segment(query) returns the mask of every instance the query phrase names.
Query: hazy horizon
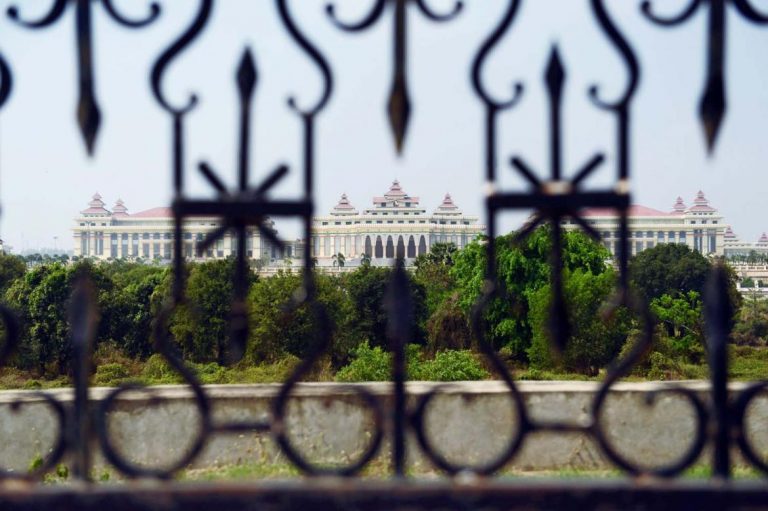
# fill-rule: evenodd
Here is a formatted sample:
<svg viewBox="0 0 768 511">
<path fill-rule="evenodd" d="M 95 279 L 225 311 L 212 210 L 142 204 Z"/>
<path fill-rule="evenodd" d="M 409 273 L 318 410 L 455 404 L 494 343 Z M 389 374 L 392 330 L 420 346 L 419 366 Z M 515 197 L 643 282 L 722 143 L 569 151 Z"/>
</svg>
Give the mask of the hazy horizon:
<svg viewBox="0 0 768 511">
<path fill-rule="evenodd" d="M 71 249 L 73 220 L 97 190 L 110 208 L 121 197 L 132 213 L 169 204 L 171 189 L 170 120 L 154 101 L 149 88 L 149 72 L 160 52 L 184 29 L 196 9 L 195 3 L 161 2 L 162 16 L 146 29 L 126 30 L 106 16 L 101 4 L 93 3 L 96 91 L 103 116 L 94 158 L 88 159 L 75 120 L 77 78 L 73 8 L 52 27 L 36 31 L 18 27 L 4 15 L 10 5 L 19 4 L 26 18 L 40 17 L 51 5 L 47 0 L 0 1 L 0 49 L 14 72 L 14 91 L 0 114 L 0 237 L 17 251 L 39 246 Z M 390 11 L 368 32 L 347 35 L 333 27 L 323 12 L 326 0 L 290 2 L 299 25 L 330 61 L 336 84 L 329 105 L 317 118 L 316 215 L 326 214 L 345 192 L 358 210 L 369 208 L 372 196 L 381 195 L 395 178 L 431 212 L 449 191 L 462 210 L 485 221 L 483 210 L 483 108 L 470 87 L 469 70 L 480 43 L 497 23 L 507 1 L 467 1 L 459 17 L 448 23 L 431 23 L 414 7 L 408 9 L 411 118 L 403 157 L 396 156 L 385 113 L 391 70 Z M 632 202 L 668 212 L 678 195 L 689 204 L 701 188 L 743 241 L 755 241 L 768 225 L 761 211 L 768 182 L 763 169 L 768 161 L 768 94 L 768 66 L 761 57 L 768 31 L 745 21 L 734 9 L 727 9 L 727 112 L 714 155 L 708 159 L 697 111 L 704 76 L 706 8 L 682 26 L 663 30 L 640 15 L 640 1 L 607 1 L 612 16 L 634 48 L 642 67 L 641 83 L 632 108 Z M 272 193 L 272 197 L 295 197 L 299 188 L 299 119 L 287 108 L 285 98 L 294 93 L 302 104 L 313 102 L 320 90 L 320 74 L 291 41 L 275 14 L 274 2 L 217 2 L 210 23 L 198 41 L 169 68 L 163 87 L 173 101 L 180 104 L 194 91 L 202 101 L 188 118 L 186 158 L 188 196 L 211 196 L 210 186 L 197 175 L 197 162 L 208 161 L 230 184 L 236 180 L 237 124 L 234 72 L 246 45 L 255 55 L 259 76 L 252 121 L 252 183 L 256 183 L 283 161 L 292 168 L 289 177 Z M 613 117 L 591 106 L 586 90 L 597 83 L 610 99 L 620 94 L 627 79 L 623 63 L 595 23 L 588 2 L 524 1 L 517 19 L 484 68 L 484 83 L 500 98 L 508 95 L 511 83 L 522 81 L 526 88 L 521 104 L 501 118 L 498 151 L 500 186 L 524 190 L 525 184 L 506 165 L 511 155 L 521 155 L 542 175 L 548 167 L 547 109 L 541 78 L 551 47 L 558 43 L 567 74 L 565 89 L 564 157 L 567 176 L 598 151 L 607 153 L 607 161 L 587 184 L 601 188 L 614 182 Z M 360 19 L 372 2 L 336 0 L 338 14 L 346 20 Z M 141 17 L 150 2 L 114 2 L 126 15 Z M 276 218 L 278 230 L 288 238 L 298 235 L 297 223 Z M 653 2 L 664 15 L 679 12 L 686 2 Z M 505 215 L 502 228 L 514 229 L 526 213 Z M 449 11 L 453 0 L 430 0 L 435 11 Z"/>
</svg>

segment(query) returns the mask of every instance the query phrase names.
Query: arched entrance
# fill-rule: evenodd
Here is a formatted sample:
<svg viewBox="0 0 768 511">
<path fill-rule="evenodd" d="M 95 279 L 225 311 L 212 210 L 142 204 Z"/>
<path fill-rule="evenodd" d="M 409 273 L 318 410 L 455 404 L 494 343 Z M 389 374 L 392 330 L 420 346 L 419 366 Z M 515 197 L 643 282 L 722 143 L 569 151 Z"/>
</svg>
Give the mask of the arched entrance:
<svg viewBox="0 0 768 511">
<path fill-rule="evenodd" d="M 409 239 L 407 250 L 407 257 L 410 258 L 415 258 L 416 256 L 416 247 L 414 239 L 415 238 L 411 235 Z"/>
<path fill-rule="evenodd" d="M 375 248 L 375 258 L 382 258 L 384 254 L 383 253 L 383 248 L 381 236 L 377 236 L 377 238 Z"/>
<path fill-rule="evenodd" d="M 368 254 L 368 257 L 372 257 L 373 255 L 372 243 L 371 242 L 370 236 L 366 236 L 365 243 L 365 247 L 364 251 L 367 256 Z"/>
<path fill-rule="evenodd" d="M 405 246 L 403 237 L 401 234 L 398 239 L 396 255 L 397 255 L 397 258 L 405 258 Z"/>
<path fill-rule="evenodd" d="M 389 258 L 394 258 L 394 245 L 393 241 L 392 236 L 388 236 L 387 238 L 386 251 L 386 257 Z"/>
<path fill-rule="evenodd" d="M 427 253 L 427 249 L 425 237 L 426 236 L 422 235 L 421 234 L 418 249 L 418 255 L 423 255 Z"/>
</svg>

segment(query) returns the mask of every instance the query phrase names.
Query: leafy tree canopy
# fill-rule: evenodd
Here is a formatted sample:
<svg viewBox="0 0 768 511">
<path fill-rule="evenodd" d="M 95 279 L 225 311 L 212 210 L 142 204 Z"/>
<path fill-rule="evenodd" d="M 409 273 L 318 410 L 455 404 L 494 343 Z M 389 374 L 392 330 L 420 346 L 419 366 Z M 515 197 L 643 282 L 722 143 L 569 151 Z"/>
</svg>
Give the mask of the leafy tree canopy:
<svg viewBox="0 0 768 511">
<path fill-rule="evenodd" d="M 502 289 L 485 310 L 486 331 L 493 346 L 497 348 L 508 347 L 514 357 L 525 360 L 532 337 L 529 319 L 530 301 L 533 294 L 550 282 L 550 259 L 552 246 L 550 226 L 542 226 L 532 232 L 525 240 L 518 244 L 514 242 L 514 233 L 498 237 L 496 241 L 496 252 L 498 276 Z M 480 295 L 485 277 L 486 251 L 486 240 L 479 240 L 456 253 L 451 273 L 456 280 L 461 305 L 468 313 Z M 607 268 L 606 261 L 611 256 L 606 249 L 581 232 L 563 232 L 563 263 L 566 271 L 584 270 L 594 275 L 602 274 Z"/>
</svg>

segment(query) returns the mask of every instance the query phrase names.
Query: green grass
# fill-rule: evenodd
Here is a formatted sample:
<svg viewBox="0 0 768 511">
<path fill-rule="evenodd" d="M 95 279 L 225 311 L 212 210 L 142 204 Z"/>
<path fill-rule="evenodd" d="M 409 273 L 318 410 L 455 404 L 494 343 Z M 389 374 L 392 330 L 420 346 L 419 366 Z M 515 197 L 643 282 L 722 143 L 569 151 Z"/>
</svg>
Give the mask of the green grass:
<svg viewBox="0 0 768 511">
<path fill-rule="evenodd" d="M 294 467 L 279 463 L 248 463 L 246 464 L 210 468 L 185 470 L 180 473 L 178 479 L 184 481 L 228 481 L 270 479 L 288 479 L 302 477 L 301 472 Z M 495 477 L 501 480 L 524 478 L 547 479 L 576 479 L 583 480 L 628 479 L 628 475 L 616 469 L 588 469 L 566 468 L 551 470 L 523 470 L 511 468 L 500 471 Z M 385 479 L 391 477 L 392 473 L 387 462 L 377 460 L 363 470 L 360 477 L 368 479 Z M 680 478 L 690 480 L 707 479 L 712 477 L 711 467 L 701 465 L 697 465 L 684 471 Z M 746 467 L 734 467 L 732 477 L 736 480 L 759 479 L 765 477 L 755 469 Z M 414 477 L 448 477 L 431 469 L 409 469 L 408 475 Z"/>
<path fill-rule="evenodd" d="M 154 355 L 144 362 L 124 358 L 96 359 L 96 370 L 92 378 L 92 384 L 96 386 L 116 386 L 122 383 L 135 382 L 148 385 L 183 384 L 183 380 L 160 355 Z M 294 357 L 287 357 L 273 363 L 236 365 L 232 367 L 223 367 L 213 363 L 202 364 L 186 363 L 195 370 L 202 384 L 236 384 L 279 383 L 285 381 L 299 361 Z M 768 348 L 730 345 L 729 350 L 729 378 L 734 381 L 752 381 L 768 379 Z M 25 389 L 32 390 L 68 387 L 72 385 L 71 379 L 65 376 L 50 378 L 35 377 L 26 372 L 13 368 L 0 368 L 0 389 Z M 576 373 L 540 370 L 518 365 L 511 368 L 515 380 L 542 381 L 602 381 L 606 375 L 604 370 L 594 377 Z M 709 378 L 709 370 L 706 364 L 701 365 L 678 363 L 666 379 L 687 379 L 700 380 Z M 337 377 L 327 361 L 319 363 L 317 369 L 304 381 L 333 381 Z M 644 377 L 635 374 L 625 378 L 624 381 L 647 381 Z M 485 378 L 494 379 L 493 373 L 489 372 Z M 484 361 L 478 356 L 479 362 Z"/>
</svg>

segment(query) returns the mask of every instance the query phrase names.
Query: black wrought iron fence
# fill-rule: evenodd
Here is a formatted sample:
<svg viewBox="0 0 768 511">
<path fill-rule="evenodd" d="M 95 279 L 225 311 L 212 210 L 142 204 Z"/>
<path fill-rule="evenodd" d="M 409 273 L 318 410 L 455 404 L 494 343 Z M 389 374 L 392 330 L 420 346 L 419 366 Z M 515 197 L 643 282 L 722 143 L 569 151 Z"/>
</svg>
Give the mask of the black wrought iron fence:
<svg viewBox="0 0 768 511">
<path fill-rule="evenodd" d="M 176 353 L 166 324 L 176 308 L 186 304 L 183 244 L 174 242 L 172 295 L 155 322 L 156 349 L 181 376 L 193 394 L 200 421 L 198 436 L 173 465 L 153 468 L 135 464 L 114 446 L 108 419 L 116 401 L 130 391 L 154 392 L 136 385 L 121 385 L 97 403 L 89 401 L 90 356 L 98 316 L 90 283 L 83 277 L 74 288 L 70 316 L 75 365 L 74 402 L 66 404 L 43 392 L 39 393 L 58 423 L 59 436 L 40 466 L 29 474 L 1 471 L 0 502 L 1 509 L 212 509 L 277 509 L 298 507 L 356 509 L 656 508 L 768 507 L 768 492 L 763 482 L 732 484 L 730 453 L 735 447 L 756 470 L 768 474 L 768 465 L 746 435 L 745 417 L 750 404 L 767 390 L 768 382 L 755 383 L 737 395 L 728 395 L 726 346 L 731 314 L 724 269 L 715 268 L 706 292 L 706 327 L 712 391 L 710 399 L 681 386 L 663 391 L 682 397 L 695 413 L 695 431 L 682 455 L 667 464 L 646 468 L 626 458 L 611 442 L 601 419 L 609 392 L 651 349 L 654 321 L 645 302 L 630 289 L 627 275 L 631 113 L 642 70 L 631 45 L 602 0 L 585 2 L 606 40 L 624 62 L 627 86 L 617 98 L 608 100 L 597 83 L 588 90 L 591 103 L 615 119 L 615 180 L 611 188 L 585 191 L 583 181 L 607 160 L 600 152 L 578 167 L 572 179 L 564 179 L 562 105 L 569 70 L 556 44 L 550 50 L 543 83 L 515 84 L 512 96 L 499 100 L 489 92 L 481 71 L 497 44 L 511 32 L 523 0 L 508 0 L 500 20 L 488 20 L 488 33 L 476 53 L 470 71 L 476 101 L 484 111 L 484 169 L 489 191 L 485 200 L 488 235 L 484 290 L 472 313 L 473 336 L 506 389 L 517 425 L 505 447 L 492 460 L 477 466 L 448 460 L 432 441 L 424 420 L 439 388 L 419 398 L 414 407 L 407 402 L 405 346 L 409 340 L 411 316 L 407 277 L 401 260 L 395 267 L 387 298 L 388 331 L 393 357 L 393 401 L 386 402 L 359 386 L 349 386 L 374 416 L 374 430 L 367 448 L 357 459 L 343 466 L 328 467 L 309 460 L 292 444 L 286 424 L 287 407 L 296 386 L 330 346 L 330 318 L 316 298 L 311 250 L 304 250 L 303 287 L 291 307 L 308 306 L 316 321 L 309 353 L 281 386 L 267 419 L 224 423 L 214 420 L 209 396 L 192 369 Z M 568 217 L 596 240 L 600 236 L 579 214 L 584 207 L 612 207 L 621 218 L 618 258 L 619 283 L 607 309 L 628 308 L 636 313 L 643 332 L 630 354 L 609 369 L 592 402 L 586 425 L 533 419 L 511 372 L 486 339 L 482 314 L 489 302 L 502 293 L 494 257 L 498 215 L 506 210 L 533 209 L 536 215 L 516 235 L 521 241 L 543 222 L 558 226 Z M 214 200 L 195 199 L 185 191 L 185 123 L 199 101 L 196 95 L 177 105 L 162 92 L 167 68 L 207 29 L 215 0 L 195 0 L 196 12 L 190 24 L 158 57 L 149 74 L 155 102 L 169 117 L 173 191 L 174 240 L 182 240 L 184 219 L 197 215 L 220 216 L 221 224 L 201 244 L 203 251 L 230 230 L 238 238 L 227 356 L 234 361 L 243 355 L 248 334 L 246 231 L 253 228 L 276 246 L 282 244 L 264 224 L 265 216 L 292 217 L 302 221 L 304 238 L 310 240 L 314 198 L 316 124 L 334 90 L 330 61 L 295 23 L 300 1 L 274 0 L 281 24 L 322 78 L 322 91 L 313 104 L 304 105 L 292 96 L 287 103 L 301 126 L 301 168 L 278 167 L 256 186 L 250 184 L 251 165 L 249 139 L 258 72 L 250 50 L 244 47 L 236 75 L 239 104 L 238 186 L 227 187 L 211 163 L 200 162 L 197 169 L 219 196 Z M 271 437 L 292 464 L 309 476 L 348 476 L 352 479 L 320 478 L 276 484 L 160 485 L 111 487 L 80 485 L 57 488 L 9 484 L 12 480 L 38 481 L 64 457 L 71 459 L 75 479 L 88 483 L 95 438 L 107 462 L 128 479 L 168 479 L 196 459 L 212 436 L 255 431 Z M 489 478 L 515 458 L 531 434 L 539 432 L 578 432 L 593 439 L 607 459 L 630 478 L 610 482 L 516 482 Z M 163 12 L 161 2 L 150 2 L 144 19 L 129 19 L 109 0 L 54 0 L 48 13 L 39 19 L 26 19 L 22 2 L 6 11 L 8 20 L 33 30 L 56 24 L 68 8 L 75 11 L 79 89 L 77 119 L 88 154 L 93 154 L 102 116 L 94 85 L 92 9 L 102 8 L 114 22 L 137 30 L 152 23 Z M 409 16 L 421 15 L 444 24 L 461 15 L 464 3 L 458 0 L 448 12 L 436 12 L 426 0 L 375 0 L 362 20 L 340 20 L 331 1 L 326 8 L 328 22 L 346 32 L 366 31 L 386 15 L 392 15 L 392 77 L 386 107 L 397 152 L 407 136 L 411 105 L 407 73 Z M 686 22 L 697 9 L 708 9 L 707 75 L 699 109 L 709 151 L 714 151 L 720 125 L 726 112 L 725 73 L 725 21 L 729 10 L 756 24 L 768 24 L 768 18 L 745 0 L 691 0 L 680 14 L 666 19 L 655 14 L 653 1 L 638 4 L 650 23 L 670 27 Z M 500 163 L 497 127 L 500 115 L 522 101 L 526 89 L 543 86 L 548 102 L 550 168 L 546 172 L 532 167 L 523 155 L 514 155 L 508 163 L 530 186 L 528 193 L 506 192 L 496 185 L 507 162 Z M 563 290 L 563 241 L 559 229 L 552 229 L 550 328 L 552 345 L 563 350 L 569 341 L 568 307 Z M 447 476 L 442 482 L 415 482 L 405 476 L 407 433 L 414 434 L 424 455 Z M 391 436 L 392 481 L 374 482 L 355 479 L 381 451 L 386 430 Z M 713 480 L 698 482 L 673 480 L 700 458 L 705 446 L 712 447 Z M 291 171 L 302 175 L 302 196 L 296 200 L 273 200 L 268 192 Z M 0 362 L 5 364 L 19 341 L 19 327 L 12 310 L 0 308 L 5 333 Z M 11 98 L 13 80 L 11 59 L 0 54 L 0 108 Z M 20 400 L 11 410 L 25 406 Z"/>
</svg>

